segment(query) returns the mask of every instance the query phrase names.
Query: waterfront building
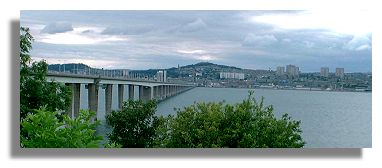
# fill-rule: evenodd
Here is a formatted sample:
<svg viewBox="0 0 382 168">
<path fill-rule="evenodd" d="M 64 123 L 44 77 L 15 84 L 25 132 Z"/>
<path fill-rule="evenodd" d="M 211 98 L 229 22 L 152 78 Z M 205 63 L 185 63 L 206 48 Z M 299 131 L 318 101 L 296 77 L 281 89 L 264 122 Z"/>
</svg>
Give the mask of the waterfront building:
<svg viewBox="0 0 382 168">
<path fill-rule="evenodd" d="M 220 79 L 244 79 L 244 73 L 240 73 L 226 72 L 220 72 Z"/>
<path fill-rule="evenodd" d="M 277 69 L 276 74 L 279 76 L 281 76 L 285 74 L 285 67 L 281 66 L 278 66 Z"/>
<path fill-rule="evenodd" d="M 336 73 L 334 74 L 338 77 L 343 78 L 344 76 L 344 68 L 336 68 Z"/>
<path fill-rule="evenodd" d="M 286 72 L 288 76 L 298 76 L 299 74 L 299 67 L 298 67 L 294 65 L 287 65 L 286 68 Z"/>
<path fill-rule="evenodd" d="M 156 77 L 157 81 L 162 82 L 167 82 L 167 74 L 165 70 L 161 70 L 157 72 Z"/>
<path fill-rule="evenodd" d="M 328 77 L 329 75 L 329 68 L 327 67 L 321 67 L 320 76 L 324 77 Z"/>
<path fill-rule="evenodd" d="M 120 70 L 122 71 L 121 74 L 122 72 L 122 77 L 128 78 L 129 76 L 129 70 L 125 69 Z"/>
</svg>

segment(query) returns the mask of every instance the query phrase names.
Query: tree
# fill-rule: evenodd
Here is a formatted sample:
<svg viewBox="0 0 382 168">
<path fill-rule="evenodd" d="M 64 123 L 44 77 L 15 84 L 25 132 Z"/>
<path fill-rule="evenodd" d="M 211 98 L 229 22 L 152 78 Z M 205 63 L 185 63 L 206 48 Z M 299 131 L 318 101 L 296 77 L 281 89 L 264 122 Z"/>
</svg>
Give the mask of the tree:
<svg viewBox="0 0 382 168">
<path fill-rule="evenodd" d="M 65 86 L 65 85 L 54 82 L 48 82 L 46 79 L 48 65 L 45 61 L 33 62 L 31 65 L 31 58 L 29 53 L 32 48 L 32 44 L 33 38 L 29 31 L 29 28 L 20 27 L 20 32 L 20 118 L 23 119 L 26 115 L 30 113 L 34 113 L 37 108 L 45 107 L 49 111 L 55 111 L 66 110 L 70 104 L 71 99 L 70 97 L 71 93 L 70 88 Z"/>
<path fill-rule="evenodd" d="M 141 100 L 136 101 L 130 100 L 123 104 L 122 110 L 118 111 L 113 111 L 109 114 L 106 117 L 107 124 L 113 128 L 112 132 L 108 136 L 110 142 L 122 145 L 123 148 L 135 148 L 152 147 L 154 135 L 155 135 L 156 122 L 157 118 L 154 116 L 156 108 L 156 104 L 155 100 L 151 100 L 145 103 Z"/>
<path fill-rule="evenodd" d="M 169 115 L 168 117 L 162 117 L 158 119 L 158 125 L 156 128 L 156 135 L 154 141 L 154 147 L 197 148 L 225 147 L 256 148 L 298 148 L 303 147 L 305 143 L 302 139 L 301 135 L 300 121 L 294 121 L 287 114 L 283 115 L 281 119 L 277 119 L 273 114 L 273 106 L 263 106 L 263 99 L 258 103 L 253 95 L 253 92 L 249 92 L 249 97 L 242 102 L 234 105 L 226 104 L 224 102 L 214 103 L 199 103 L 186 107 L 182 110 L 178 109 L 176 116 Z"/>
<path fill-rule="evenodd" d="M 21 120 L 21 125 L 22 131 L 28 135 L 21 137 L 21 146 L 28 148 L 90 148 L 99 147 L 99 144 L 103 138 L 100 136 L 96 136 L 95 131 L 95 127 L 100 124 L 99 121 L 94 122 L 90 119 L 95 115 L 95 112 L 90 112 L 85 110 L 81 110 L 78 117 L 74 119 L 69 118 L 67 115 L 63 115 L 63 120 L 60 121 L 57 117 L 57 112 L 48 111 L 44 108 L 37 110 L 35 114 L 28 114 L 25 119 Z"/>
</svg>

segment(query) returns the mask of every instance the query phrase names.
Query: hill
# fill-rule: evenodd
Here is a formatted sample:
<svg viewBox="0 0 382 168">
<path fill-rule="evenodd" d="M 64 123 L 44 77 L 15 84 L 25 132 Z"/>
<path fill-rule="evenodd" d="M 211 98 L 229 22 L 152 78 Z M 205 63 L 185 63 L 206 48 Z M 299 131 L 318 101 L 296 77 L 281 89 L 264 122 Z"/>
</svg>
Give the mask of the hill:
<svg viewBox="0 0 382 168">
<path fill-rule="evenodd" d="M 245 74 L 245 78 L 249 79 L 253 79 L 255 77 L 259 75 L 268 75 L 273 72 L 266 70 L 258 70 L 244 69 L 232 66 L 222 65 L 212 63 L 208 62 L 199 62 L 199 63 L 188 65 L 178 67 L 174 67 L 166 69 L 167 73 L 167 77 L 172 78 L 177 78 L 182 77 L 180 78 L 195 76 L 202 79 L 218 79 L 220 76 L 220 72 L 228 72 L 243 73 Z M 48 69 L 52 71 L 58 71 L 62 72 L 65 70 L 66 72 L 85 71 L 92 69 L 97 69 L 84 64 L 76 64 L 73 63 L 69 64 L 52 64 L 48 66 Z M 147 70 L 129 70 L 129 74 L 139 74 L 139 76 L 146 76 L 150 78 L 155 76 L 158 70 L 163 70 L 161 69 L 149 69 Z"/>
</svg>

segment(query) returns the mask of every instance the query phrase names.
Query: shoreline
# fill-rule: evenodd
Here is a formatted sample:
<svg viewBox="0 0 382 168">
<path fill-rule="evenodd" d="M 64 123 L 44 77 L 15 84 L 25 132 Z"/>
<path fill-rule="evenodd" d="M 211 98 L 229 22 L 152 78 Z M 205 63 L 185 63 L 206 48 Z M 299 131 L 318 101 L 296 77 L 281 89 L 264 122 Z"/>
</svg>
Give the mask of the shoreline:
<svg viewBox="0 0 382 168">
<path fill-rule="evenodd" d="M 345 90 L 341 91 L 337 90 L 320 90 L 314 89 L 312 90 L 308 88 L 300 89 L 290 88 L 286 89 L 286 88 L 281 89 L 275 88 L 259 88 L 261 87 L 253 88 L 242 88 L 226 87 L 204 87 L 198 86 L 195 88 L 219 88 L 236 89 L 250 89 L 257 90 L 255 89 L 268 90 L 286 90 L 303 91 L 314 91 L 331 92 L 346 92 L 363 93 L 372 93 L 372 91 L 353 91 Z"/>
</svg>

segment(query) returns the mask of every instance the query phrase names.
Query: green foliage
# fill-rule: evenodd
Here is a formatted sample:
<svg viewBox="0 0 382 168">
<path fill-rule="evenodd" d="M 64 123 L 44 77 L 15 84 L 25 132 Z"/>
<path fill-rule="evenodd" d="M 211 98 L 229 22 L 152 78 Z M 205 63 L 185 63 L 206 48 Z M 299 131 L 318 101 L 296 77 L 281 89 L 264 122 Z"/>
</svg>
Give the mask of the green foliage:
<svg viewBox="0 0 382 168">
<path fill-rule="evenodd" d="M 20 30 L 20 64 L 21 68 L 24 68 L 28 66 L 31 60 L 29 53 L 29 52 L 32 48 L 32 41 L 34 40 L 32 36 L 29 32 L 29 28 L 21 27 Z"/>
<path fill-rule="evenodd" d="M 56 117 L 58 113 L 49 111 L 43 108 L 44 109 L 36 110 L 36 114 L 28 114 L 25 119 L 21 120 L 21 125 L 22 131 L 28 135 L 21 137 L 21 146 L 28 148 L 92 148 L 97 147 L 102 139 L 102 136 L 95 136 L 95 127 L 100 123 L 91 121 L 91 119 L 95 114 L 95 112 L 90 112 L 85 110 L 81 110 L 78 117 L 74 119 L 69 118 L 67 115 L 63 115 L 64 119 L 61 121 Z"/>
<path fill-rule="evenodd" d="M 110 142 L 122 145 L 123 148 L 133 148 L 152 147 L 153 137 L 155 134 L 155 130 L 156 118 L 154 115 L 156 108 L 156 102 L 153 100 L 149 101 L 146 103 L 140 100 L 138 101 L 129 100 L 128 102 L 124 102 L 122 110 L 118 111 L 114 111 L 107 115 L 106 118 L 107 124 L 113 128 L 112 133 L 108 135 Z"/>
<path fill-rule="evenodd" d="M 47 69 L 48 65 L 45 61 L 34 62 L 30 65 L 31 59 L 29 53 L 32 48 L 32 44 L 33 38 L 29 32 L 29 28 L 25 28 L 21 27 L 20 30 L 20 115 L 22 120 L 28 113 L 32 113 L 36 110 L 44 106 L 48 111 L 53 111 L 66 110 L 70 104 L 70 100 L 71 93 L 70 88 L 66 87 L 65 85 L 54 82 L 46 82 Z"/>
<path fill-rule="evenodd" d="M 252 92 L 250 92 L 249 97 L 242 102 L 234 105 L 226 104 L 222 102 L 218 103 L 201 103 L 195 104 L 178 111 L 176 116 L 162 117 L 158 119 L 158 125 L 156 128 L 156 135 L 154 141 L 154 147 L 194 148 L 235 147 L 246 148 L 298 148 L 303 147 L 305 143 L 300 135 L 301 134 L 300 121 L 294 121 L 286 114 L 280 119 L 275 118 L 273 114 L 273 106 L 268 106 L 264 107 L 262 98 L 260 102 L 256 102 Z"/>
<path fill-rule="evenodd" d="M 116 143 L 112 143 L 108 142 L 109 143 L 104 144 L 104 148 L 122 148 L 122 145 Z"/>
</svg>

